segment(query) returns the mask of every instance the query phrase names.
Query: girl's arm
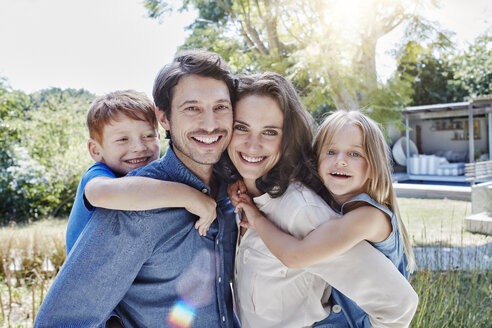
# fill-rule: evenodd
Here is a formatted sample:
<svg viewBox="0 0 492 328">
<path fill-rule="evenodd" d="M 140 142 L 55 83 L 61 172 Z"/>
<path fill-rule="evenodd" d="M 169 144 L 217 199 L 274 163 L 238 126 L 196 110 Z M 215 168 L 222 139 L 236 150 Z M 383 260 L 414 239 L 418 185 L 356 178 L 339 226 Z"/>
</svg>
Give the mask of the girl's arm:
<svg viewBox="0 0 492 328">
<path fill-rule="evenodd" d="M 393 229 L 386 214 L 373 206 L 362 206 L 346 214 L 341 218 L 332 219 L 320 225 L 301 240 L 294 237 L 282 231 L 260 213 L 249 197 L 241 194 L 241 201 L 236 207 L 236 211 L 242 210 L 246 219 L 241 222 L 241 226 L 255 229 L 272 253 L 286 266 L 292 268 L 300 268 L 316 264 L 344 253 L 363 240 L 378 242 L 387 238 Z"/>
<path fill-rule="evenodd" d="M 124 177 L 120 178 L 98 177 L 89 181 L 85 187 L 84 194 L 86 198 L 92 206 L 120 210 L 147 210 L 166 207 L 183 207 L 190 212 L 198 216 L 199 220 L 195 224 L 195 228 L 199 230 L 200 235 L 205 235 L 216 216 L 216 203 L 214 199 L 191 187 L 184 184 L 143 177 Z"/>
</svg>

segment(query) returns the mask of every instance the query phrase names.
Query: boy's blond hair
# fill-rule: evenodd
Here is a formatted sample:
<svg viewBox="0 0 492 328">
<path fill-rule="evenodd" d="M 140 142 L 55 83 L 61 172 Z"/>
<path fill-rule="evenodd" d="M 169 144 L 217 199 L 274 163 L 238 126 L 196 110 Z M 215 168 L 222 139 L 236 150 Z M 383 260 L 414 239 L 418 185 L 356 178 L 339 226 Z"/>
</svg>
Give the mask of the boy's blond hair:
<svg viewBox="0 0 492 328">
<path fill-rule="evenodd" d="M 151 100 L 143 93 L 132 90 L 121 90 L 112 92 L 96 98 L 89 109 L 87 116 L 87 124 L 89 131 L 90 138 L 101 144 L 103 140 L 103 135 L 104 127 L 112 122 L 119 120 L 119 115 L 123 115 L 131 119 L 148 122 L 153 127 L 158 130 L 158 123 L 155 115 L 154 106 Z"/>
<path fill-rule="evenodd" d="M 341 128 L 347 124 L 351 124 L 360 128 L 363 135 L 363 145 L 370 173 L 368 186 L 366 191 L 368 195 L 379 203 L 391 209 L 397 219 L 399 229 L 408 263 L 407 269 L 412 272 L 415 267 L 415 261 L 413 252 L 406 228 L 401 218 L 399 211 L 395 194 L 393 188 L 391 176 L 392 167 L 391 162 L 390 149 L 385 140 L 380 124 L 371 119 L 359 111 L 352 111 L 338 110 L 327 117 L 320 127 L 314 142 L 314 150 L 317 156 L 318 162 L 324 144 L 330 143 L 335 135 L 339 132 Z"/>
</svg>

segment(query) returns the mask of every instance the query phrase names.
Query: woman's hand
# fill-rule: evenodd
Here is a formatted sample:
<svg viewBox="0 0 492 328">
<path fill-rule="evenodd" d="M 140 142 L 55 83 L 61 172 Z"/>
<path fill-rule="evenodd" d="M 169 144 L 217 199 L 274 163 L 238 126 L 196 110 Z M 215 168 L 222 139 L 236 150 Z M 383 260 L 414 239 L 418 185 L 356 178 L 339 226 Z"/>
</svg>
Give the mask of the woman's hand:
<svg viewBox="0 0 492 328">
<path fill-rule="evenodd" d="M 230 185 L 229 186 L 227 191 L 231 201 L 232 205 L 235 206 L 240 202 L 240 200 L 239 196 L 242 195 L 247 195 L 247 190 L 246 186 L 243 181 L 244 180 L 237 180 L 237 181 Z"/>
</svg>

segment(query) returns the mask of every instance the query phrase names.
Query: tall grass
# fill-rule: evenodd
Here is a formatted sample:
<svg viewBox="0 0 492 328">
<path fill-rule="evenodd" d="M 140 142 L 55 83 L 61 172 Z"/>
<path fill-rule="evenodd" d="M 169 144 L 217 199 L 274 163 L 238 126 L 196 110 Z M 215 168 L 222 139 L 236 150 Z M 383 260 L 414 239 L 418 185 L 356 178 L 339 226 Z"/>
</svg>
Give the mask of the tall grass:
<svg viewBox="0 0 492 328">
<path fill-rule="evenodd" d="M 66 220 L 56 220 L 52 219 L 21 227 L 8 227 L 0 229 L 0 256 L 2 263 L 0 270 L 0 327 L 32 327 L 36 313 L 54 277 L 65 258 L 65 238 Z M 412 274 L 410 281 L 419 296 L 419 305 L 411 326 L 419 328 L 466 327 L 475 328 L 492 327 L 492 274 L 490 269 L 457 270 L 438 265 L 436 271 L 428 270 L 430 263 L 419 263 L 419 271 Z M 399 199 L 403 219 L 407 224 L 410 235 L 417 246 L 458 247 L 477 245 L 481 247 L 492 245 L 492 237 L 470 233 L 464 230 L 463 218 L 470 213 L 470 202 L 442 200 Z M 440 252 L 422 261 L 430 261 L 444 262 Z M 461 256 L 457 261 L 469 261 Z"/>
</svg>

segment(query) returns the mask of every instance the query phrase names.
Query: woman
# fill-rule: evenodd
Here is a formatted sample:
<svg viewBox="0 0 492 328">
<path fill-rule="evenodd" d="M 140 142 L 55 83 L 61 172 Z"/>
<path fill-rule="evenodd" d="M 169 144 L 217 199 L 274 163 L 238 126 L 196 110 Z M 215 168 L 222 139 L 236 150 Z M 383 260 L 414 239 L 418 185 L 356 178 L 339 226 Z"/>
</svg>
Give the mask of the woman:
<svg viewBox="0 0 492 328">
<path fill-rule="evenodd" d="M 309 327 L 323 319 L 323 327 L 347 327 L 346 321 L 338 305 L 328 303 L 332 285 L 350 298 L 368 313 L 372 326 L 407 327 L 416 309 L 416 295 L 410 285 L 388 260 L 365 242 L 359 244 L 341 256 L 308 268 L 289 269 L 274 257 L 254 230 L 248 230 L 240 238 L 236 252 L 235 289 L 237 312 L 243 328 L 286 327 Z M 312 133 L 309 114 L 304 110 L 291 83 L 278 74 L 265 73 L 256 75 L 240 77 L 234 116 L 233 136 L 227 152 L 222 160 L 222 174 L 232 182 L 241 177 L 259 209 L 280 228 L 301 239 L 323 222 L 338 215 L 326 203 L 331 201 L 312 164 Z"/>
</svg>

